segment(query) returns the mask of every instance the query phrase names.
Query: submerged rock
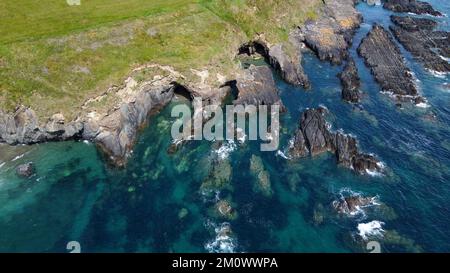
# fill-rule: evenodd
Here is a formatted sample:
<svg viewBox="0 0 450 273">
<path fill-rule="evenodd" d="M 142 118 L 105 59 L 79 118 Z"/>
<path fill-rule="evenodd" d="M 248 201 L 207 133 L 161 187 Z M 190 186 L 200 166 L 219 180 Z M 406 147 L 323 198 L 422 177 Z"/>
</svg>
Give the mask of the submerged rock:
<svg viewBox="0 0 450 273">
<path fill-rule="evenodd" d="M 264 196 L 268 197 L 272 196 L 273 192 L 270 179 L 269 173 L 265 170 L 264 165 L 264 164 L 261 158 L 253 154 L 250 160 L 250 171 L 254 177 L 255 177 L 256 181 L 254 188 L 256 192 L 261 192 Z"/>
<path fill-rule="evenodd" d="M 358 71 L 355 63 L 353 59 L 350 59 L 344 69 L 342 73 L 339 74 L 339 77 L 343 86 L 342 93 L 342 99 L 348 102 L 352 103 L 356 103 L 360 102 L 361 96 L 359 89 L 360 85 L 360 79 L 358 75 Z"/>
<path fill-rule="evenodd" d="M 300 27 L 300 40 L 316 53 L 320 60 L 326 60 L 336 64 L 342 63 L 348 56 L 348 49 L 350 46 L 352 38 L 356 30 L 362 22 L 362 16 L 354 7 L 356 2 L 353 0 L 327 0 L 323 9 L 318 19 L 307 21 L 304 25 Z"/>
<path fill-rule="evenodd" d="M 244 70 L 237 80 L 238 98 L 233 103 L 236 105 L 252 105 L 256 106 L 263 105 L 279 105 L 283 109 L 284 107 L 280 97 L 279 98 L 278 90 L 275 83 L 271 69 L 267 66 L 257 66 L 251 65 L 248 69 Z"/>
<path fill-rule="evenodd" d="M 411 70 L 407 66 L 405 61 L 401 54 L 400 50 L 394 41 L 392 37 L 382 26 L 375 24 L 372 29 L 362 41 L 358 49 L 358 53 L 363 57 L 367 66 L 371 68 L 371 70 L 375 77 L 376 81 L 380 84 L 383 91 L 391 92 L 400 101 L 409 101 L 414 102 L 417 98 L 421 98 L 418 93 Z"/>
<path fill-rule="evenodd" d="M 391 19 L 395 24 L 395 26 L 391 26 L 390 28 L 396 38 L 413 56 L 417 60 L 423 64 L 428 69 L 432 71 L 447 73 L 450 72 L 450 65 L 447 60 L 450 56 L 450 33 L 442 31 L 433 31 L 437 24 L 438 23 L 430 19 L 409 17 L 392 16 Z"/>
<path fill-rule="evenodd" d="M 34 164 L 31 162 L 28 163 L 20 165 L 16 168 L 16 172 L 18 176 L 22 177 L 26 177 L 27 178 L 33 175 L 35 171 Z"/>
<path fill-rule="evenodd" d="M 202 184 L 201 186 L 201 190 L 204 194 L 208 194 L 225 189 L 231 190 L 231 186 L 230 184 L 232 172 L 232 168 L 229 160 L 226 159 L 222 160 L 214 160 L 211 170 L 208 176 Z"/>
<path fill-rule="evenodd" d="M 338 164 L 351 169 L 358 173 L 363 174 L 369 172 L 382 172 L 382 165 L 374 156 L 359 152 L 356 139 L 352 136 L 339 132 L 331 132 L 324 117 L 325 108 L 319 108 L 317 109 L 307 109 L 302 115 L 300 125 L 291 144 L 290 153 L 291 157 L 304 157 L 309 155 L 314 156 L 326 152 L 331 152 L 335 154 Z"/>
<path fill-rule="evenodd" d="M 443 16 L 440 12 L 435 10 L 429 3 L 423 1 L 411 0 L 384 0 L 384 4 L 383 7 L 392 11 L 397 12 L 406 12 L 418 14 L 429 14 L 435 16 Z"/>
</svg>

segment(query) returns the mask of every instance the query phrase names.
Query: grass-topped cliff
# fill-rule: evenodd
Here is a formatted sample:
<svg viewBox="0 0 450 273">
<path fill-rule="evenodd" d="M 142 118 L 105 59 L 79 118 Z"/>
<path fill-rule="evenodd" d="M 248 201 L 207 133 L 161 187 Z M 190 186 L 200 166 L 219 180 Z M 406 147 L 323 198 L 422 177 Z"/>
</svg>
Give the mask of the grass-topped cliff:
<svg viewBox="0 0 450 273">
<path fill-rule="evenodd" d="M 63 0 L 36 1 L 32 0 L 1 0 L 0 5 L 0 109 L 11 111 L 19 104 L 31 106 L 42 119 L 60 111 L 69 119 L 74 118 L 85 100 L 101 95 L 111 85 L 121 83 L 134 67 L 149 63 L 169 65 L 185 76 L 187 81 L 199 78 L 197 71 L 208 70 L 209 76 L 206 80 L 214 86 L 222 75 L 230 80 L 237 65 L 235 55 L 239 46 L 262 32 L 270 43 L 284 42 L 292 28 L 307 19 L 315 17 L 315 12 L 322 1 L 318 0 L 125 0 L 81 0 L 80 6 L 70 6 Z"/>
</svg>

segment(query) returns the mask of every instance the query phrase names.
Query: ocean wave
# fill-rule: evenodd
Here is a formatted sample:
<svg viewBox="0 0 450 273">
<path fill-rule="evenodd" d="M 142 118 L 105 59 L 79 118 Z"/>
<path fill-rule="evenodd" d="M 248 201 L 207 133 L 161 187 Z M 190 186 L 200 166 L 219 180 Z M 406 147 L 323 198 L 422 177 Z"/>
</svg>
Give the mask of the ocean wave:
<svg viewBox="0 0 450 273">
<path fill-rule="evenodd" d="M 366 223 L 362 223 L 358 224 L 357 228 L 358 230 L 358 235 L 365 240 L 368 240 L 369 237 L 382 237 L 385 231 L 382 226 L 386 223 L 376 220 L 370 222 Z"/>
<path fill-rule="evenodd" d="M 213 227 L 216 235 L 214 239 L 206 243 L 204 247 L 210 253 L 235 253 L 237 248 L 237 242 L 235 238 L 233 238 L 230 224 L 226 222 L 219 225 L 209 221 L 205 224 L 209 227 Z"/>
<path fill-rule="evenodd" d="M 4 162 L 0 163 L 0 168 L 2 168 L 6 163 L 7 162 Z"/>
</svg>

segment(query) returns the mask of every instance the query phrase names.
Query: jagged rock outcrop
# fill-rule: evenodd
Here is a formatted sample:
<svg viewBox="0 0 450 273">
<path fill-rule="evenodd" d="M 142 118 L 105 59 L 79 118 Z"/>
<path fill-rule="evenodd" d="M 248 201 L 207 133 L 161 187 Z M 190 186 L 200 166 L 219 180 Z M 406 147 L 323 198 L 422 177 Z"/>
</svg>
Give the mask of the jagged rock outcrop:
<svg viewBox="0 0 450 273">
<path fill-rule="evenodd" d="M 339 76 L 343 87 L 342 92 L 342 99 L 348 102 L 352 103 L 356 103 L 360 102 L 361 94 L 359 90 L 360 86 L 360 79 L 358 75 L 358 71 L 355 63 L 353 59 L 350 59 L 344 68 L 343 72 L 340 73 Z"/>
<path fill-rule="evenodd" d="M 284 48 L 282 44 L 278 44 L 273 46 L 269 50 L 269 56 L 270 62 L 274 69 L 280 72 L 281 77 L 288 83 L 295 85 L 300 85 L 306 88 L 310 86 L 309 80 L 303 70 L 301 63 L 301 52 L 298 48 L 295 55 L 291 57 L 287 55 Z"/>
<path fill-rule="evenodd" d="M 28 163 L 19 165 L 16 169 L 16 172 L 18 176 L 27 178 L 33 175 L 35 171 L 35 170 L 34 166 L 32 162 L 30 162 Z"/>
<path fill-rule="evenodd" d="M 300 125 L 291 143 L 289 154 L 295 158 L 304 157 L 309 155 L 314 156 L 326 152 L 331 152 L 335 154 L 338 164 L 351 169 L 360 174 L 371 172 L 382 172 L 382 165 L 374 156 L 359 152 L 357 141 L 353 136 L 347 135 L 341 132 L 331 132 L 324 117 L 327 110 L 321 107 L 317 109 L 307 109 L 302 115 Z"/>
<path fill-rule="evenodd" d="M 338 200 L 334 201 L 332 205 L 338 213 L 345 214 L 350 214 L 350 215 L 354 214 L 358 212 L 360 208 L 374 204 L 375 198 L 373 197 L 365 197 L 358 195 L 350 195 L 352 196 L 343 197 Z"/>
<path fill-rule="evenodd" d="M 23 106 L 19 106 L 13 114 L 7 113 L 0 110 L 0 142 L 5 142 L 9 144 L 32 144 L 47 141 L 52 141 L 65 140 L 79 138 L 83 128 L 83 123 L 76 121 L 66 123 L 63 114 L 54 114 L 44 125 L 40 124 L 36 113 L 30 108 Z"/>
<path fill-rule="evenodd" d="M 238 97 L 233 103 L 236 105 L 269 105 L 267 106 L 275 105 L 279 105 L 281 110 L 285 109 L 279 96 L 277 87 L 276 87 L 272 72 L 268 66 L 258 66 L 252 65 L 247 69 L 246 69 L 238 76 L 236 85 L 238 90 Z"/>
<path fill-rule="evenodd" d="M 290 84 L 307 88 L 310 86 L 309 80 L 305 73 L 301 64 L 302 56 L 301 45 L 292 33 L 290 36 L 289 41 L 284 44 L 269 45 L 263 36 L 258 37 L 253 41 L 240 47 L 240 54 L 245 54 L 252 55 L 256 53 L 262 55 L 273 68 L 279 73 L 283 80 Z M 286 48 L 287 44 L 294 52 L 288 54 Z"/>
<path fill-rule="evenodd" d="M 395 24 L 395 26 L 391 26 L 390 28 L 396 38 L 413 56 L 417 60 L 424 65 L 424 67 L 432 71 L 446 73 L 450 72 L 450 65 L 447 60 L 450 56 L 450 33 L 443 31 L 433 31 L 437 24 L 434 20 L 423 18 L 416 18 L 408 16 L 404 17 L 396 16 L 392 16 L 391 19 Z"/>
<path fill-rule="evenodd" d="M 307 21 L 304 25 L 300 27 L 300 34 L 299 39 L 303 42 L 317 54 L 320 60 L 326 60 L 336 64 L 342 63 L 348 56 L 348 51 L 355 31 L 360 25 L 362 21 L 362 15 L 354 8 L 357 1 L 351 0 L 324 0 L 325 5 L 318 19 Z"/>
<path fill-rule="evenodd" d="M 400 101 L 412 101 L 417 104 L 424 102 L 424 100 L 418 93 L 411 70 L 407 66 L 405 61 L 401 54 L 400 50 L 393 40 L 393 38 L 382 26 L 375 24 L 372 29 L 362 41 L 358 49 L 359 55 L 363 57 L 367 66 L 371 68 L 376 80 L 380 85 L 383 91 L 392 92 L 396 99 Z"/>
<path fill-rule="evenodd" d="M 429 3 L 421 1 L 413 0 L 384 0 L 384 4 L 383 7 L 392 11 L 397 12 L 408 12 L 418 14 L 429 14 L 435 16 L 443 16 L 440 12 L 435 10 Z"/>
</svg>

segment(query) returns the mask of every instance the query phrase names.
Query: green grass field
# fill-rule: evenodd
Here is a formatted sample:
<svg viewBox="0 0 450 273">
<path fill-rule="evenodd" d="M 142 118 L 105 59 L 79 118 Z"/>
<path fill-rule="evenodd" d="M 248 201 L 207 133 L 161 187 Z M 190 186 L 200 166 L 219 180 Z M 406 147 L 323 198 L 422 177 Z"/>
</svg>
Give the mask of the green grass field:
<svg viewBox="0 0 450 273">
<path fill-rule="evenodd" d="M 256 33 L 264 33 L 271 43 L 285 41 L 290 29 L 307 19 L 313 17 L 321 0 L 197 0 L 81 0 L 80 6 L 69 6 L 65 0 L 47 0 L 43 1 L 27 0 L 1 0 L 0 5 L 0 108 L 11 112 L 19 103 L 30 106 L 43 118 L 60 111 L 69 119 L 75 116 L 86 99 L 100 95 L 111 85 L 121 83 L 134 67 L 148 63 L 170 65 L 189 78 L 194 77 L 191 69 L 208 70 L 213 76 L 217 73 L 231 77 L 236 65 L 235 56 L 238 46 L 254 37 Z"/>
</svg>

